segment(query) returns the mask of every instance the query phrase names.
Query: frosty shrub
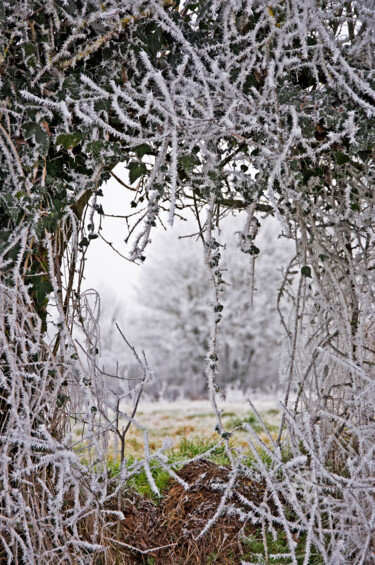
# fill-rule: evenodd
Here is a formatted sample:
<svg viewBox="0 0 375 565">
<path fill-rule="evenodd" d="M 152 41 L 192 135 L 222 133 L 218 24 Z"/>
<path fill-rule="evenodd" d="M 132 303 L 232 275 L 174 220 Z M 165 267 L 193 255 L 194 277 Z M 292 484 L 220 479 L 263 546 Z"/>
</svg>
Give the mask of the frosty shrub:
<svg viewBox="0 0 375 565">
<path fill-rule="evenodd" d="M 97 367 L 99 301 L 94 292 L 81 292 L 86 250 L 99 236 L 103 210 L 100 186 L 118 162 L 125 163 L 134 197 L 129 224 L 129 258 L 143 262 L 151 233 L 163 208 L 168 210 L 170 225 L 181 209 L 191 208 L 196 214 L 213 294 L 206 372 L 209 394 L 233 469 L 218 512 L 233 504 L 230 498 L 238 473 L 244 472 L 240 455 L 232 451 L 217 408 L 218 328 L 225 313 L 222 297 L 221 246 L 213 230 L 225 210 L 246 210 L 247 219 L 241 233 L 241 249 L 251 258 L 258 254 L 256 231 L 263 214 L 273 214 L 296 249 L 279 294 L 290 298 L 291 316 L 281 318 L 286 337 L 281 372 L 287 388 L 281 434 L 265 461 L 256 448 L 259 439 L 248 431 L 256 462 L 251 472 L 266 479 L 268 498 L 257 508 L 249 500 L 246 518 L 263 524 L 263 530 L 283 527 L 289 543 L 291 563 L 297 563 L 294 536 L 300 532 L 307 534 L 304 565 L 308 565 L 312 543 L 329 564 L 374 562 L 374 431 L 374 123 L 375 107 L 374 46 L 375 8 L 373 0 L 198 0 L 183 3 L 153 0 L 86 0 L 14 0 L 0 3 L 0 262 L 1 342 L 0 531 L 1 555 L 11 563 L 88 563 L 106 559 L 106 523 L 122 517 L 109 515 L 104 502 L 118 493 L 110 489 L 105 467 L 105 432 L 113 428 L 103 395 L 102 376 Z M 84 424 L 91 451 L 90 465 L 83 466 L 74 450 L 69 430 L 73 417 Z M 145 358 L 138 357 L 142 383 L 151 377 Z M 145 432 L 145 458 L 141 463 L 152 483 Z M 297 401 L 290 403 L 291 387 L 298 387 Z M 79 348 L 74 336 L 78 326 L 83 337 Z M 123 466 L 122 480 L 136 470 Z"/>
</svg>

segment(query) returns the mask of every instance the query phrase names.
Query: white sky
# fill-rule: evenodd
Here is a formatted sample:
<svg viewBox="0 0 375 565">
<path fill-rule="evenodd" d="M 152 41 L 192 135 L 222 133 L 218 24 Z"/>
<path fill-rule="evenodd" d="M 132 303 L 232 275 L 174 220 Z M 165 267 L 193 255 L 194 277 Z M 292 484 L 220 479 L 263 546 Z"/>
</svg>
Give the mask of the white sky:
<svg viewBox="0 0 375 565">
<path fill-rule="evenodd" d="M 87 253 L 87 261 L 85 267 L 85 276 L 86 280 L 83 289 L 92 288 L 99 290 L 103 287 L 108 287 L 121 296 L 124 291 L 128 289 L 130 285 L 136 281 L 140 267 L 122 258 L 100 238 L 91 241 Z M 98 199 L 106 214 L 126 215 L 131 211 L 130 203 L 134 196 L 132 192 L 127 190 L 112 178 L 102 187 L 104 196 Z M 129 247 L 124 242 L 127 232 L 126 223 L 124 219 L 104 217 L 101 232 L 105 239 L 113 244 L 116 249 L 126 257 L 129 253 Z M 96 230 L 100 218 L 95 215 Z"/>
<path fill-rule="evenodd" d="M 82 286 L 82 290 L 93 288 L 99 291 L 104 291 L 103 300 L 112 291 L 117 298 L 125 301 L 132 297 L 132 290 L 137 284 L 141 284 L 142 270 L 142 265 L 137 265 L 121 257 L 100 238 L 91 241 L 86 255 L 87 259 L 85 267 L 85 281 Z M 106 214 L 126 215 L 137 210 L 131 208 L 130 204 L 134 197 L 134 193 L 124 187 L 112 177 L 102 188 L 104 196 L 98 199 Z M 172 229 L 165 221 L 166 231 L 158 224 L 151 233 L 152 244 L 146 249 L 146 262 L 157 260 L 158 249 L 163 247 L 167 238 L 175 239 L 182 233 L 187 234 L 194 230 L 190 223 L 183 223 L 176 218 L 175 225 Z M 132 243 L 125 244 L 124 240 L 128 234 L 127 226 L 125 219 L 103 217 L 101 233 L 106 240 L 112 243 L 115 248 L 126 257 L 128 258 Z M 115 170 L 116 175 L 127 182 L 127 171 L 124 165 L 119 164 Z M 98 215 L 95 215 L 95 227 L 97 231 L 99 219 Z M 142 230 L 142 221 L 135 232 Z"/>
</svg>

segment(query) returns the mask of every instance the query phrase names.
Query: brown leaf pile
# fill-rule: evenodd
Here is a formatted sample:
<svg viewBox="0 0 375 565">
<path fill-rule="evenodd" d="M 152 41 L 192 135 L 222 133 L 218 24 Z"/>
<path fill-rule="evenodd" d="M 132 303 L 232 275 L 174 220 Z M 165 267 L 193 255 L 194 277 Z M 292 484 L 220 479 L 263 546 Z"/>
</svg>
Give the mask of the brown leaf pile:
<svg viewBox="0 0 375 565">
<path fill-rule="evenodd" d="M 239 563 L 242 557 L 241 536 L 252 534 L 258 527 L 241 521 L 234 513 L 224 512 L 206 534 L 200 539 L 199 535 L 207 523 L 214 515 L 219 505 L 223 492 L 222 487 L 228 483 L 230 469 L 205 460 L 200 460 L 186 465 L 178 474 L 190 487 L 187 492 L 181 484 L 171 480 L 172 485 L 162 503 L 158 506 L 148 499 L 134 493 L 128 498 L 124 498 L 123 511 L 125 519 L 120 522 L 119 529 L 112 532 L 112 538 L 121 543 L 112 542 L 109 552 L 113 563 L 124 565 L 143 564 L 168 565 L 181 565 L 214 563 L 223 565 Z M 227 506 L 235 502 L 238 508 L 240 503 L 236 493 L 240 493 L 257 505 L 263 502 L 265 494 L 265 486 L 244 476 L 237 480 L 235 489 L 227 502 Z"/>
</svg>

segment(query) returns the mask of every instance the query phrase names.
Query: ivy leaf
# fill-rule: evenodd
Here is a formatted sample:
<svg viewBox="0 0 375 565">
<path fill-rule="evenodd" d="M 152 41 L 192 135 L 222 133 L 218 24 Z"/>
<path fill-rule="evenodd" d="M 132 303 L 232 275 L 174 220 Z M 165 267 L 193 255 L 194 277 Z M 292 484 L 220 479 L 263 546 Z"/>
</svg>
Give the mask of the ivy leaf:
<svg viewBox="0 0 375 565">
<path fill-rule="evenodd" d="M 360 212 L 360 207 L 359 203 L 355 202 L 350 205 L 350 208 L 354 211 Z"/>
<path fill-rule="evenodd" d="M 94 204 L 93 207 L 99 215 L 104 215 L 104 210 L 101 204 Z"/>
<path fill-rule="evenodd" d="M 340 152 L 336 152 L 335 154 L 335 158 L 338 165 L 343 165 L 350 161 L 350 159 L 348 155 L 344 153 Z"/>
<path fill-rule="evenodd" d="M 195 155 L 193 154 L 191 155 L 186 155 L 182 157 L 179 161 L 179 163 L 188 174 L 195 166 L 197 166 L 201 164 L 201 163 L 200 159 Z"/>
<path fill-rule="evenodd" d="M 67 401 L 69 400 L 69 396 L 60 393 L 57 395 L 56 404 L 58 408 L 62 408 Z"/>
<path fill-rule="evenodd" d="M 49 280 L 41 280 L 40 282 L 35 285 L 37 299 L 39 303 L 42 303 L 48 294 L 52 292 L 53 288 L 52 285 Z"/>
<path fill-rule="evenodd" d="M 260 253 L 260 249 L 256 246 L 253 243 L 250 247 L 249 252 L 250 255 L 258 255 Z"/>
<path fill-rule="evenodd" d="M 301 268 L 301 272 L 302 276 L 309 278 L 312 278 L 311 271 L 311 267 L 309 266 L 304 266 Z"/>
<path fill-rule="evenodd" d="M 31 139 L 35 134 L 36 129 L 37 131 L 38 125 L 38 124 L 34 122 L 26 122 L 22 127 L 24 139 Z"/>
<path fill-rule="evenodd" d="M 50 142 L 47 132 L 39 123 L 35 122 L 27 122 L 22 126 L 23 135 L 26 140 L 33 139 L 36 145 L 41 147 L 43 154 L 46 154 L 48 150 Z"/>
<path fill-rule="evenodd" d="M 147 174 L 147 168 L 145 164 L 145 163 L 140 162 L 132 161 L 128 164 L 129 174 L 129 179 L 131 184 L 133 184 L 137 179 L 143 175 Z"/>
<path fill-rule="evenodd" d="M 62 134 L 58 135 L 56 139 L 56 143 L 57 145 L 61 145 L 66 149 L 70 149 L 75 147 L 83 140 L 83 136 L 82 133 L 78 132 L 74 132 L 70 134 Z"/>
<path fill-rule="evenodd" d="M 144 155 L 148 155 L 153 153 L 153 151 L 150 145 L 146 144 L 142 144 L 134 148 L 134 150 L 138 158 L 141 159 Z"/>
</svg>

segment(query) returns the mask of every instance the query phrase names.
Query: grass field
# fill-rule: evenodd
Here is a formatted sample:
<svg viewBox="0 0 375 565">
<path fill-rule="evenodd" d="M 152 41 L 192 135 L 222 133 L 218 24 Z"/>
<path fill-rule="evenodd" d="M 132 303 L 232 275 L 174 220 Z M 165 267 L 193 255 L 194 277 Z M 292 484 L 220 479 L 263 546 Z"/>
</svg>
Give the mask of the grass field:
<svg viewBox="0 0 375 565">
<path fill-rule="evenodd" d="M 216 422 L 216 416 L 208 401 L 177 401 L 173 403 L 148 404 L 142 405 L 137 418 L 149 431 L 150 448 L 155 449 L 160 448 L 165 437 L 170 437 L 176 445 L 180 442 L 189 439 L 198 438 L 202 441 L 216 441 L 220 438 L 215 430 Z M 267 440 L 266 434 L 262 433 L 262 429 L 247 403 L 229 402 L 223 405 L 222 420 L 226 430 L 230 431 L 244 421 L 251 423 L 263 439 Z M 276 402 L 269 402 L 269 405 L 264 402 L 259 404 L 259 409 L 271 434 L 276 434 L 280 420 L 279 411 L 276 407 Z M 127 443 L 129 453 L 133 455 L 141 455 L 142 443 L 142 432 L 133 427 L 130 431 Z M 246 445 L 246 432 L 238 430 L 234 441 L 240 445 Z"/>
<path fill-rule="evenodd" d="M 148 432 L 149 446 L 152 451 L 159 449 L 168 437 L 173 441 L 173 450 L 181 451 L 181 446 L 188 444 L 207 445 L 219 441 L 220 437 L 215 429 L 217 423 L 215 414 L 208 400 L 178 400 L 173 402 L 165 401 L 147 401 L 141 402 L 135 418 L 142 429 L 138 428 L 132 423 L 126 437 L 126 458 L 142 458 L 144 454 L 144 430 Z M 245 400 L 234 399 L 230 397 L 219 406 L 222 411 L 222 421 L 226 430 L 230 432 L 243 422 L 250 423 L 263 441 L 268 443 L 269 439 L 258 420 L 250 408 L 249 403 Z M 263 395 L 251 399 L 273 438 L 277 436 L 280 420 L 280 414 L 277 398 Z M 115 462 L 119 457 L 119 446 L 114 434 L 108 432 L 108 453 L 110 461 Z M 247 431 L 239 428 L 231 442 L 233 447 L 246 447 Z M 77 442 L 82 434 L 82 426 L 75 426 L 73 431 Z M 124 418 L 119 425 L 120 430 L 127 422 Z M 125 412 L 131 414 L 130 405 Z"/>
</svg>

